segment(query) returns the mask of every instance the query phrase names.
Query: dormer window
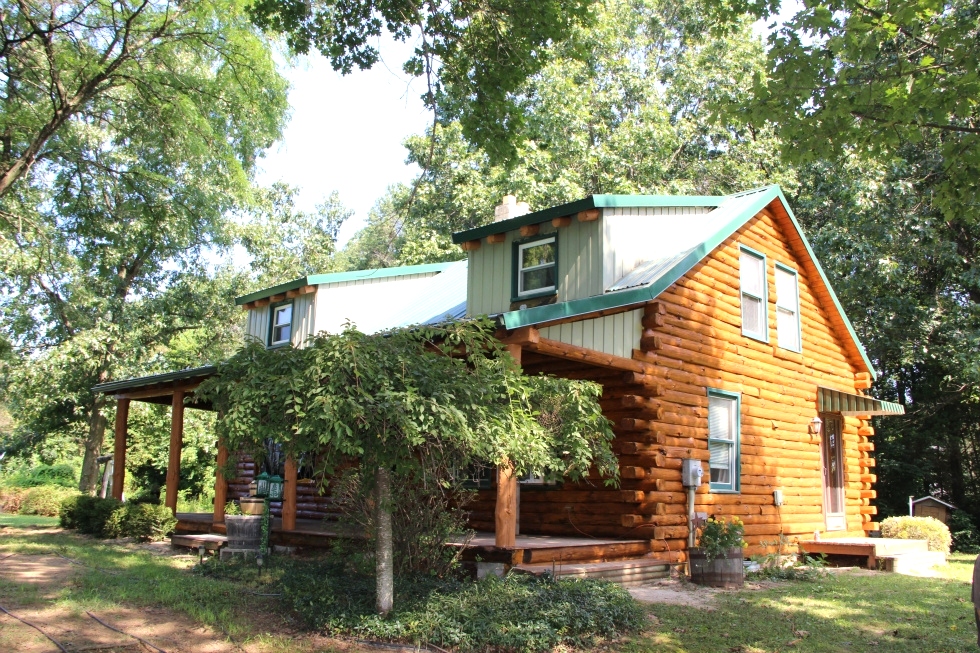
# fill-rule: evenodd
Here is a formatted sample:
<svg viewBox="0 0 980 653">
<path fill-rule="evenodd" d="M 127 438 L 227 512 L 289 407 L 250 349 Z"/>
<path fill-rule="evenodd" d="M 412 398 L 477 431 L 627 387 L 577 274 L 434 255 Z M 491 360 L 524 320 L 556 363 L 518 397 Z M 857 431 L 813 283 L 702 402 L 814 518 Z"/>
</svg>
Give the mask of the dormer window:
<svg viewBox="0 0 980 653">
<path fill-rule="evenodd" d="M 274 306 L 271 307 L 271 318 L 270 325 L 269 346 L 274 346 L 287 344 L 291 341 L 293 306 L 292 302 Z"/>
<path fill-rule="evenodd" d="M 515 255 L 516 267 L 515 274 L 516 298 L 524 298 L 555 293 L 557 273 L 556 267 L 557 255 L 557 246 L 555 236 L 521 243 L 515 243 L 516 249 Z"/>
</svg>

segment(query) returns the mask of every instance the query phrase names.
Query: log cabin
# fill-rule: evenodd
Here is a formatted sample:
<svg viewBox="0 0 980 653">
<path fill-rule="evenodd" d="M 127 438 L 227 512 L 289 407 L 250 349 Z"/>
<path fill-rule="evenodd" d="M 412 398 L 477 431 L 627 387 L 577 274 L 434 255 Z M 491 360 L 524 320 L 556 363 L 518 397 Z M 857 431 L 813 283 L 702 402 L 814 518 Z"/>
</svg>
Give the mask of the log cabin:
<svg viewBox="0 0 980 653">
<path fill-rule="evenodd" d="M 483 484 L 471 512 L 471 526 L 490 535 L 478 548 L 484 559 L 506 550 L 505 563 L 520 563 L 521 538 L 540 536 L 583 538 L 608 546 L 589 555 L 601 560 L 619 549 L 669 562 L 686 560 L 692 513 L 743 520 L 750 555 L 778 541 L 863 537 L 876 529 L 872 416 L 902 414 L 903 406 L 866 396 L 876 373 L 779 187 L 772 186 L 727 196 L 645 196 L 599 195 L 533 212 L 509 195 L 496 210 L 494 223 L 452 235 L 467 257 L 457 263 L 310 276 L 237 299 L 248 312 L 248 333 L 270 346 L 299 345 L 312 333 L 337 330 L 348 319 L 367 332 L 461 316 L 492 315 L 499 324 L 498 336 L 527 373 L 593 380 L 603 386 L 602 409 L 613 424 L 621 479 L 618 488 L 600 482 L 545 484 L 538 475 L 519 480 L 501 470 Z M 166 502 L 175 508 L 179 466 L 179 414 L 193 402 L 192 389 L 215 369 L 203 369 L 105 384 L 94 389 L 118 398 L 115 455 L 124 464 L 127 406 L 130 399 L 173 403 L 174 422 Z M 285 461 L 286 495 L 280 511 L 284 533 L 297 529 L 297 502 L 303 499 L 303 518 L 329 515 L 329 500 L 297 482 L 296 461 Z M 255 467 L 241 461 L 239 479 L 217 479 L 215 509 L 207 526 L 220 528 L 225 499 L 243 493 Z M 703 481 L 690 495 L 681 478 L 685 461 L 702 471 Z M 116 463 L 113 493 L 121 497 L 124 465 Z M 524 552 L 523 562 L 542 559 Z M 219 450 L 219 464 L 229 453 Z"/>
</svg>

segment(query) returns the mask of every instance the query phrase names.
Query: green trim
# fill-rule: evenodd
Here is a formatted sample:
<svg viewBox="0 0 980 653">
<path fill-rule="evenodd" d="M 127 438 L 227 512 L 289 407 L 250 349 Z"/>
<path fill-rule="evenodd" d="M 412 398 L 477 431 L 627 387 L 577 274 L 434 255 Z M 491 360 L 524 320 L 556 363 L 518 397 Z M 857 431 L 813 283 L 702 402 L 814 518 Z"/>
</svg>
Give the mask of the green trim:
<svg viewBox="0 0 980 653">
<path fill-rule="evenodd" d="M 818 412 L 829 413 L 838 413 L 845 416 L 868 415 L 881 415 L 888 416 L 905 414 L 905 407 L 901 404 L 877 399 L 857 394 L 849 393 L 818 386 L 818 395 L 817 400 Z"/>
<path fill-rule="evenodd" d="M 768 313 L 768 262 L 765 254 L 745 245 L 739 243 L 739 252 L 744 252 L 761 261 L 763 274 L 762 281 L 762 295 L 758 297 L 744 291 L 741 286 L 741 271 L 739 268 L 739 283 L 740 311 L 741 309 L 741 299 L 743 295 L 748 295 L 754 299 L 760 300 L 762 305 L 762 332 L 759 334 L 747 331 L 744 324 L 744 319 L 741 328 L 742 335 L 749 338 L 769 344 Z"/>
<path fill-rule="evenodd" d="M 796 353 L 802 353 L 803 345 L 801 321 L 801 314 L 799 286 L 799 275 L 798 270 L 777 261 L 774 268 L 793 275 L 796 285 L 796 304 L 794 309 L 796 320 L 797 333 L 799 348 L 793 349 L 779 344 L 778 322 L 779 318 L 779 298 L 777 293 L 776 304 L 777 336 L 777 347 Z"/>
<path fill-rule="evenodd" d="M 560 247 L 559 242 L 559 232 L 555 232 L 512 241 L 511 302 L 516 302 L 557 295 L 559 280 L 558 269 Z M 519 279 L 520 261 L 519 254 L 521 246 L 537 242 L 541 242 L 553 239 L 555 255 L 554 267 L 555 271 L 555 285 L 553 289 L 540 291 L 519 296 Z"/>
<path fill-rule="evenodd" d="M 709 480 L 710 490 L 715 493 L 728 493 L 735 494 L 740 493 L 740 450 L 741 428 L 741 394 L 714 388 L 707 388 L 707 395 L 710 400 L 711 396 L 735 401 L 734 435 L 731 444 L 734 453 L 733 458 L 732 479 L 731 483 L 715 483 L 710 481 L 710 445 L 713 440 L 727 444 L 730 441 L 717 438 L 710 438 L 710 423 L 708 436 L 709 452 Z M 710 419 L 710 408 L 709 410 L 709 421 Z"/>
<path fill-rule="evenodd" d="M 122 390 L 137 388 L 199 377 L 211 376 L 217 371 L 217 367 L 213 365 L 208 365 L 195 368 L 189 368 L 178 371 L 109 382 L 91 387 L 93 393 L 110 393 Z"/>
<path fill-rule="evenodd" d="M 679 279 L 774 199 L 780 200 L 801 240 L 861 356 L 867 372 L 876 379 L 876 373 L 839 300 L 779 186 L 772 186 L 728 197 L 732 198 L 756 193 L 759 198 L 752 202 L 738 215 L 699 246 L 691 251 L 668 272 L 655 282 L 647 286 L 550 305 L 502 313 L 497 318 L 501 326 L 509 330 L 521 327 L 568 318 L 606 309 L 645 303 L 654 299 Z"/>
<path fill-rule="evenodd" d="M 452 239 L 455 244 L 481 239 L 490 235 L 516 230 L 523 226 L 548 222 L 554 218 L 569 216 L 579 212 L 595 208 L 668 207 L 676 206 L 681 207 L 718 206 L 725 200 L 727 196 L 677 196 L 655 195 L 617 195 L 599 194 L 553 207 L 453 234 Z"/>
<path fill-rule="evenodd" d="M 309 285 L 316 285 L 338 283 L 368 279 L 378 279 L 410 275 L 442 272 L 455 262 L 450 262 L 396 267 L 310 275 L 269 288 L 263 289 L 234 299 L 237 306 Z"/>
</svg>

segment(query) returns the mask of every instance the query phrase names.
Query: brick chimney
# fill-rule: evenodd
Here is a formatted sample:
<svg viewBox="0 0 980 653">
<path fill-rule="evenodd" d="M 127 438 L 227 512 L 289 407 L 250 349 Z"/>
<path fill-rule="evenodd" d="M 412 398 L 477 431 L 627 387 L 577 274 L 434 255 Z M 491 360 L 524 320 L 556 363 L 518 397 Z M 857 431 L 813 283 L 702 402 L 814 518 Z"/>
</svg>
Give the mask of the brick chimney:
<svg viewBox="0 0 980 653">
<path fill-rule="evenodd" d="M 524 215 L 530 212 L 529 206 L 527 202 L 518 202 L 514 195 L 507 195 L 503 197 L 501 204 L 496 206 L 494 210 L 495 222 L 506 220 Z"/>
</svg>

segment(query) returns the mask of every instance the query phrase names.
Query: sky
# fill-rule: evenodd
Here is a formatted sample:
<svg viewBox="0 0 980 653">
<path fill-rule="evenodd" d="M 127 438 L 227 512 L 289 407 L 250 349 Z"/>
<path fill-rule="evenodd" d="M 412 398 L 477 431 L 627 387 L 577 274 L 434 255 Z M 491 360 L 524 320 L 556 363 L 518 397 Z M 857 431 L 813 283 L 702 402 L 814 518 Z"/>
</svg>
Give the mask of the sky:
<svg viewBox="0 0 980 653">
<path fill-rule="evenodd" d="M 281 59 L 281 71 L 291 83 L 289 99 L 292 110 L 283 140 L 273 146 L 260 163 L 259 183 L 267 185 L 280 180 L 299 189 L 297 208 L 310 211 L 334 189 L 339 192 L 341 202 L 355 213 L 340 232 L 340 243 L 346 242 L 366 220 L 369 210 L 391 184 L 410 181 L 418 171 L 417 166 L 404 163 L 407 152 L 401 144 L 407 136 L 423 132 L 432 119 L 419 98 L 425 87 L 424 80 L 414 80 L 401 73 L 401 65 L 412 53 L 413 45 L 387 38 L 380 41 L 381 61 L 368 71 L 356 71 L 345 77 L 333 71 L 328 60 L 317 54 L 300 58 L 288 64 Z"/>
</svg>

